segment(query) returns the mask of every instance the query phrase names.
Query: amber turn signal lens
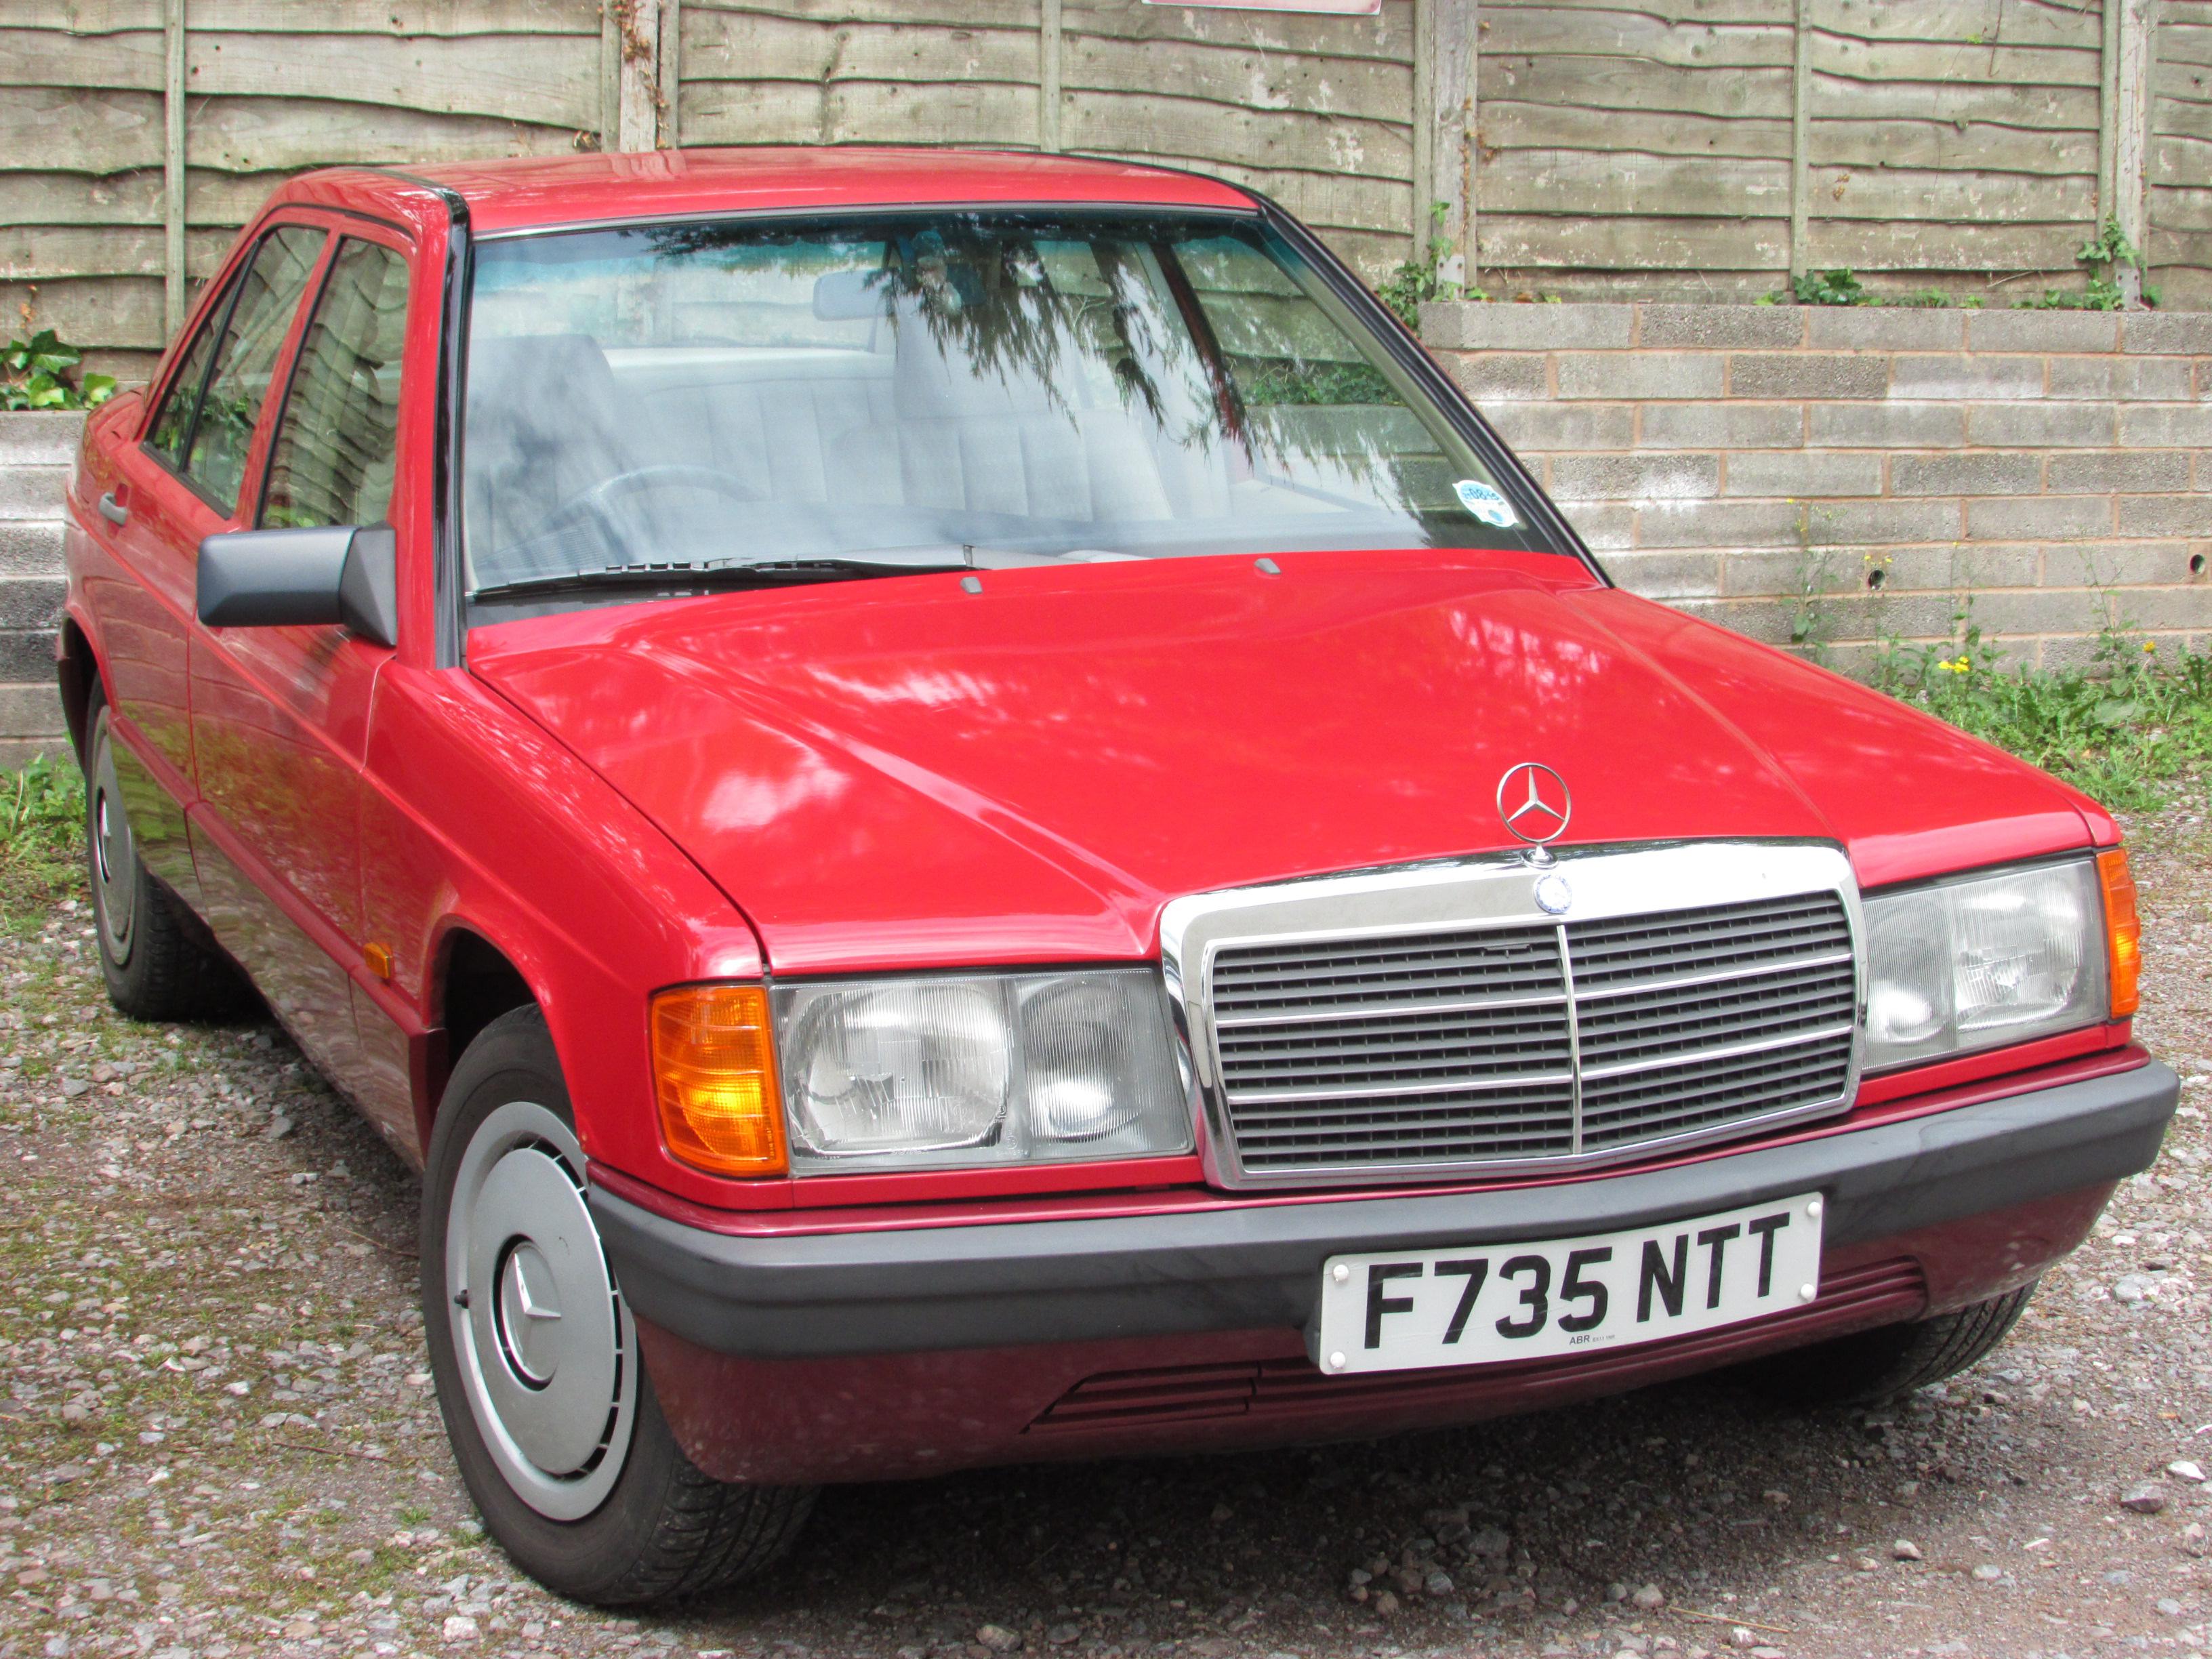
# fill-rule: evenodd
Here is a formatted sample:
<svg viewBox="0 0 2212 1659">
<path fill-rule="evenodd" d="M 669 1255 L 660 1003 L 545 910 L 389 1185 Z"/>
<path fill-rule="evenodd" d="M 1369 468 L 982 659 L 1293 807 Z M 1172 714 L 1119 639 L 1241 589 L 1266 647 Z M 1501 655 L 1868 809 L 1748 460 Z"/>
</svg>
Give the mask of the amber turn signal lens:
<svg viewBox="0 0 2212 1659">
<path fill-rule="evenodd" d="M 702 986 L 665 991 L 653 998 L 650 1012 L 651 1048 L 662 1134 L 672 1153 L 687 1164 L 714 1173 L 744 1176 L 781 1175 L 787 1170 L 787 1158 L 767 994 L 758 986 Z"/>
<path fill-rule="evenodd" d="M 2136 1012 L 2139 1000 L 2140 931 L 2136 890 L 2125 850 L 2115 848 L 2099 854 L 2097 860 L 2103 892 L 2108 958 L 2109 1012 L 2113 1020 L 2130 1017 Z"/>
</svg>

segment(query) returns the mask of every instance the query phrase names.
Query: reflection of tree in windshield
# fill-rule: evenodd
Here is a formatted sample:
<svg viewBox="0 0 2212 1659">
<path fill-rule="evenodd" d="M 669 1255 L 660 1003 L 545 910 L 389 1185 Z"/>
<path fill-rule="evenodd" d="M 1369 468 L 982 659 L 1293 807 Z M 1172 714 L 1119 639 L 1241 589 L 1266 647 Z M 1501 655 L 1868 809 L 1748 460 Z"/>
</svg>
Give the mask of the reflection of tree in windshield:
<svg viewBox="0 0 2212 1659">
<path fill-rule="evenodd" d="M 927 219 L 856 225 L 830 240 L 817 228 L 780 232 L 743 222 L 693 222 L 644 228 L 641 239 L 663 259 L 801 281 L 852 268 L 856 257 L 878 261 L 864 282 L 894 329 L 916 320 L 945 362 L 1076 423 L 1085 367 L 1106 370 L 1123 409 L 1143 416 L 1179 447 L 1239 451 L 1243 467 L 1334 494 L 1347 490 L 1396 510 L 1453 512 L 1444 459 L 1387 380 L 1249 233 L 1209 228 L 1196 240 L 1184 223 L 1116 218 L 1110 226 L 1034 216 L 937 213 Z M 1220 338 L 1217 314 L 1235 319 L 1237 338 Z M 1274 411 L 1340 410 L 1334 421 Z"/>
</svg>

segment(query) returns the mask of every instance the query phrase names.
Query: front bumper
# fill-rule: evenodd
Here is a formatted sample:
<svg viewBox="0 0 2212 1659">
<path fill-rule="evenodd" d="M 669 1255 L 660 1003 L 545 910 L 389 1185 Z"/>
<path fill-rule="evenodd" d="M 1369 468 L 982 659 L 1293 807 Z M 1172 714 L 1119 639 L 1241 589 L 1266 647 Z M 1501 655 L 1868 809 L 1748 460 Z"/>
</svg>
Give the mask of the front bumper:
<svg viewBox="0 0 2212 1659">
<path fill-rule="evenodd" d="M 595 1187 L 590 1204 L 628 1300 L 640 1318 L 696 1352 L 751 1360 L 823 1359 L 1303 1328 L 1315 1314 L 1323 1261 L 1334 1255 L 1502 1243 L 1616 1231 L 1818 1189 L 1826 1196 L 1826 1250 L 1844 1259 L 1857 1247 L 2103 1187 L 2148 1167 L 2179 1096 L 2172 1071 L 2149 1061 L 2135 1068 L 1982 1103 L 1648 1170 L 1474 1193 L 1250 1201 L 1147 1215 L 765 1235 L 725 1234 L 682 1224 Z M 1939 1263 L 1924 1263 L 1929 1310 L 1976 1298 L 1966 1280 L 1954 1294 Z"/>
</svg>

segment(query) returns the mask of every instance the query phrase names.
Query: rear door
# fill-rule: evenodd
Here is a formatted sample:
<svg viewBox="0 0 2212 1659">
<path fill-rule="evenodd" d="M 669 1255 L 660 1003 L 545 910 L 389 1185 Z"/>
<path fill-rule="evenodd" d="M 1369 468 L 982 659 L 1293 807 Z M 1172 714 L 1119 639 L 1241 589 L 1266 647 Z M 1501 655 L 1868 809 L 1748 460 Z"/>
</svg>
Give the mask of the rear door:
<svg viewBox="0 0 2212 1659">
<path fill-rule="evenodd" d="M 354 1024 L 350 968 L 361 960 L 361 772 L 374 681 L 392 651 L 336 625 L 207 629 L 194 623 L 191 658 L 193 737 L 202 805 L 194 812 L 194 841 L 210 921 L 228 947 L 244 962 L 325 1071 L 388 1130 L 413 1127 L 383 1122 L 374 1103 L 386 1093 L 369 1075 Z M 266 529 L 387 523 L 395 485 L 400 373 L 410 274 L 408 245 L 399 234 L 349 220 L 339 227 L 283 388 L 243 519 Z"/>
<path fill-rule="evenodd" d="M 264 385 L 323 251 L 325 231 L 311 224 L 279 224 L 264 232 L 237 262 L 155 395 L 154 411 L 138 440 L 116 452 L 90 530 L 106 556 L 87 578 L 84 592 L 100 635 L 107 688 L 117 718 L 119 779 L 140 855 L 157 877 L 202 908 L 183 810 L 196 794 L 188 696 L 188 629 L 193 614 L 197 551 L 202 536 L 235 525 L 236 483 L 251 435 L 256 386 Z M 228 372 L 210 377 L 219 357 Z"/>
</svg>

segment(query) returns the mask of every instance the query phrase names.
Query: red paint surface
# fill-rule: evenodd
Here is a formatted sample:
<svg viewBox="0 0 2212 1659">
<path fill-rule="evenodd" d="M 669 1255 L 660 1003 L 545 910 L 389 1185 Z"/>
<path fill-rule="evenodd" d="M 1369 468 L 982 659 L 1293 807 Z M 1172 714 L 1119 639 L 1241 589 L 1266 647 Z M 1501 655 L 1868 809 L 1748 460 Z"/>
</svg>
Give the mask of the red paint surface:
<svg viewBox="0 0 2212 1659">
<path fill-rule="evenodd" d="M 924 1476 L 993 1463 L 1264 1447 L 1381 1435 L 1470 1422 L 1620 1392 L 2000 1294 L 2027 1282 L 2081 1242 L 2110 1194 L 2107 1185 L 1825 1254 L 1820 1299 L 1774 1318 L 1644 1346 L 1498 1366 L 1329 1379 L 1313 1368 L 1294 1329 L 817 1360 L 753 1361 L 720 1357 L 641 1322 L 641 1340 L 661 1407 L 690 1458 L 717 1478 L 794 1483 Z"/>
</svg>

